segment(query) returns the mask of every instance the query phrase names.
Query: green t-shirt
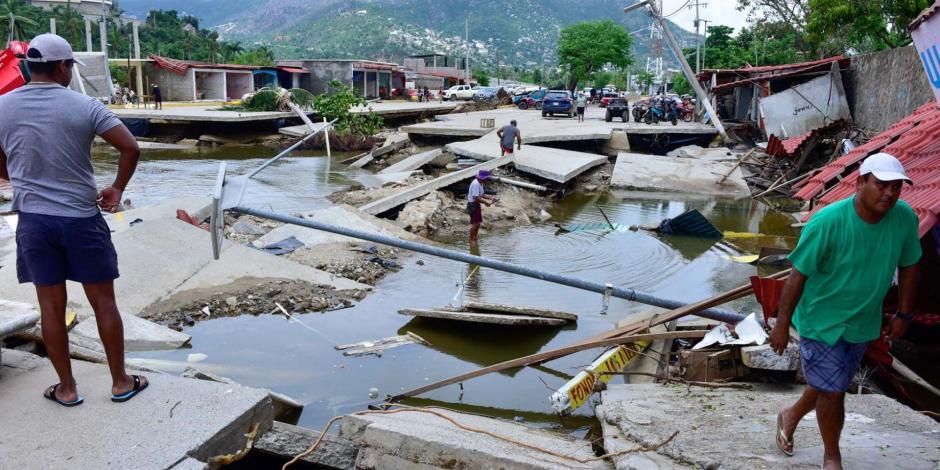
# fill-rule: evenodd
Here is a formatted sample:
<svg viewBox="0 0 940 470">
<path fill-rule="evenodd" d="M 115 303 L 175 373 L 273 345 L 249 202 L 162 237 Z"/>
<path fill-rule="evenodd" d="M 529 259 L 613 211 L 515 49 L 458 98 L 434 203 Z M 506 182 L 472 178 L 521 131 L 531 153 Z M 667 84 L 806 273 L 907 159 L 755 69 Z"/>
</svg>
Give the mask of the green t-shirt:
<svg viewBox="0 0 940 470">
<path fill-rule="evenodd" d="M 803 230 L 797 246 L 789 256 L 794 268 L 807 277 L 803 292 L 793 316 L 793 323 L 800 335 L 833 345 L 841 338 L 850 343 L 861 343 L 876 339 L 880 336 L 882 307 L 886 293 L 893 283 L 894 275 L 898 267 L 907 267 L 917 263 L 922 254 L 918 234 L 918 218 L 909 205 L 900 200 L 878 224 L 868 224 L 856 213 L 853 196 L 823 208 L 812 217 Z"/>
<path fill-rule="evenodd" d="M 585 96 L 581 95 L 579 95 L 576 100 L 576 103 L 577 107 L 581 107 L 582 108 L 586 106 L 586 100 Z"/>
</svg>

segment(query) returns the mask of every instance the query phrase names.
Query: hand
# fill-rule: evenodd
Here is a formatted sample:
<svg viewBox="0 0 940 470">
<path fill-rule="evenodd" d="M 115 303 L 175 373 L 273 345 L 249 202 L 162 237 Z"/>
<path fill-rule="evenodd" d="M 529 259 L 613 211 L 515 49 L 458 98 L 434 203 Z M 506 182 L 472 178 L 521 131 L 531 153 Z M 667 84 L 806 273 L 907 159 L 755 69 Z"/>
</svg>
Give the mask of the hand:
<svg viewBox="0 0 940 470">
<path fill-rule="evenodd" d="M 102 210 L 109 212 L 115 212 L 119 206 L 123 193 L 123 191 L 113 186 L 110 186 L 99 193 L 96 202 Z"/>
<path fill-rule="evenodd" d="M 782 356 L 788 345 L 789 339 L 789 327 L 778 319 L 773 328 L 770 335 L 770 345 L 774 352 Z"/>
<path fill-rule="evenodd" d="M 909 322 L 897 316 L 893 316 L 883 330 L 883 336 L 885 340 L 892 341 L 897 339 L 905 334 L 909 326 Z"/>
</svg>

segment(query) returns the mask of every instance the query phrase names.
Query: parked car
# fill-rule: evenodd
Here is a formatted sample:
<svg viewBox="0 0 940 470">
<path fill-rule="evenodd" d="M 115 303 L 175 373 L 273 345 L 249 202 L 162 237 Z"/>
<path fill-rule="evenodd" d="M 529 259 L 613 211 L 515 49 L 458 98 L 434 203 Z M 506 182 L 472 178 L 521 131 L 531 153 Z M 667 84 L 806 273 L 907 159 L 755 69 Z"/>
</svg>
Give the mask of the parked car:
<svg viewBox="0 0 940 470">
<path fill-rule="evenodd" d="M 409 88 L 405 88 L 401 89 L 397 88 L 392 90 L 391 95 L 393 97 L 400 97 L 408 101 L 418 101 L 418 94 L 417 90 Z"/>
<path fill-rule="evenodd" d="M 619 94 L 612 92 L 605 92 L 602 97 L 600 101 L 600 107 L 606 107 L 612 99 L 619 98 Z"/>
<path fill-rule="evenodd" d="M 515 83 L 510 83 L 503 86 L 503 87 L 508 93 L 512 94 L 516 89 L 520 87 L 520 85 Z"/>
<path fill-rule="evenodd" d="M 461 99 L 462 100 L 470 100 L 479 88 L 474 86 L 466 85 L 456 85 L 444 91 L 444 96 L 448 99 L 453 101 Z"/>
<path fill-rule="evenodd" d="M 472 99 L 475 101 L 495 101 L 499 99 L 497 95 L 501 87 L 484 87 L 479 89 L 473 96 Z"/>
<path fill-rule="evenodd" d="M 566 90 L 552 90 L 546 94 L 542 104 L 542 117 L 557 114 L 565 114 L 570 118 L 574 116 L 574 102 L 571 93 Z"/>
<path fill-rule="evenodd" d="M 621 118 L 625 123 L 630 121 L 630 107 L 627 99 L 623 98 L 614 98 L 609 101 L 606 107 L 605 122 L 611 122 L 616 117 Z"/>
<path fill-rule="evenodd" d="M 540 90 L 535 90 L 527 94 L 521 96 L 521 97 L 517 104 L 518 108 L 524 110 L 531 108 L 537 109 L 541 109 L 543 101 L 549 90 L 544 89 L 538 89 Z"/>
</svg>

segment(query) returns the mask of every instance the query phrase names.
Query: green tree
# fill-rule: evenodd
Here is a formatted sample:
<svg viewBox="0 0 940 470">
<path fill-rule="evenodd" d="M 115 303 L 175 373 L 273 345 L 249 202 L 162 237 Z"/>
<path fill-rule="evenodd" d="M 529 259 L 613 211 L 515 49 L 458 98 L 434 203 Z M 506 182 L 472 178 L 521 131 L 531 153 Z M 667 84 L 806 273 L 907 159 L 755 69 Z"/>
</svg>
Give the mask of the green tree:
<svg viewBox="0 0 940 470">
<path fill-rule="evenodd" d="M 672 92 L 681 95 L 692 94 L 693 90 L 690 84 L 683 73 L 678 73 L 673 75 L 672 82 Z"/>
<path fill-rule="evenodd" d="M 368 107 L 367 101 L 350 87 L 343 85 L 339 80 L 332 80 L 328 85 L 328 91 L 315 97 L 314 102 L 314 108 L 319 115 L 331 121 L 337 119 L 334 128 L 341 133 L 351 133 L 366 136 L 374 135 L 383 126 L 383 119 L 369 108 L 370 112 L 363 114 L 351 114 L 351 108 L 359 106 Z"/>
<path fill-rule="evenodd" d="M 246 51 L 239 41 L 223 41 L 220 47 L 223 62 L 229 63 L 235 59 L 233 58 Z"/>
<path fill-rule="evenodd" d="M 593 73 L 608 64 L 621 69 L 626 67 L 632 63 L 632 58 L 630 50 L 632 42 L 630 34 L 622 25 L 610 20 L 577 23 L 561 30 L 558 39 L 558 56 L 559 64 L 569 71 L 570 77 L 568 81 L 568 89 L 575 89 L 578 82 L 591 77 Z"/>
<path fill-rule="evenodd" d="M 924 9 L 932 4 L 932 0 L 809 0 L 809 13 L 806 28 L 809 40 L 824 54 L 836 54 L 848 51 L 869 52 L 899 47 L 911 43 L 911 38 L 907 29 L 908 24 Z"/>
<path fill-rule="evenodd" d="M 644 92 L 654 83 L 655 77 L 653 73 L 648 71 L 643 70 L 637 73 L 636 79 L 638 83 L 644 87 Z"/>
<path fill-rule="evenodd" d="M 276 60 L 273 51 L 266 46 L 262 45 L 248 50 L 232 58 L 231 63 L 243 65 L 272 66 L 275 65 Z"/>
<path fill-rule="evenodd" d="M 490 78 L 484 70 L 477 70 L 473 72 L 472 76 L 477 82 L 481 86 L 490 86 Z"/>
<path fill-rule="evenodd" d="M 31 7 L 22 0 L 4 0 L 0 5 L 0 18 L 7 20 L 7 41 L 19 39 L 26 40 L 29 36 L 22 25 L 38 26 L 38 22 L 34 19 L 35 13 Z"/>
</svg>

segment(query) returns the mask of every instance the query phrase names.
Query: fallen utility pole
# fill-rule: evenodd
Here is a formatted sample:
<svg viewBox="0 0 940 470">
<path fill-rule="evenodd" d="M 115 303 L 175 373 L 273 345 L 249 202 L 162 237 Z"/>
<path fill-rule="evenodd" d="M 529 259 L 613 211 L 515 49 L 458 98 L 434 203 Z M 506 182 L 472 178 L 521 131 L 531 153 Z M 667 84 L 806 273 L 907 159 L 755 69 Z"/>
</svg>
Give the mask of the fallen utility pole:
<svg viewBox="0 0 940 470">
<path fill-rule="evenodd" d="M 605 294 L 608 288 L 605 284 L 559 275 L 493 259 L 486 258 L 448 249 L 400 239 L 384 235 L 362 231 L 260 209 L 236 206 L 230 209 L 246 214 L 290 224 L 328 232 L 439 257 L 511 273 L 601 294 Z M 683 302 L 662 298 L 628 288 L 615 287 L 610 291 L 612 296 L 626 300 L 669 309 L 674 309 L 686 306 Z M 723 309 L 710 308 L 700 311 L 699 315 L 707 318 L 725 322 L 737 322 L 743 319 L 743 315 Z"/>
<path fill-rule="evenodd" d="M 543 192 L 547 192 L 548 188 L 544 186 L 534 184 L 502 177 L 495 176 L 491 176 L 490 179 L 501 182 L 511 185 L 533 190 Z"/>
</svg>

